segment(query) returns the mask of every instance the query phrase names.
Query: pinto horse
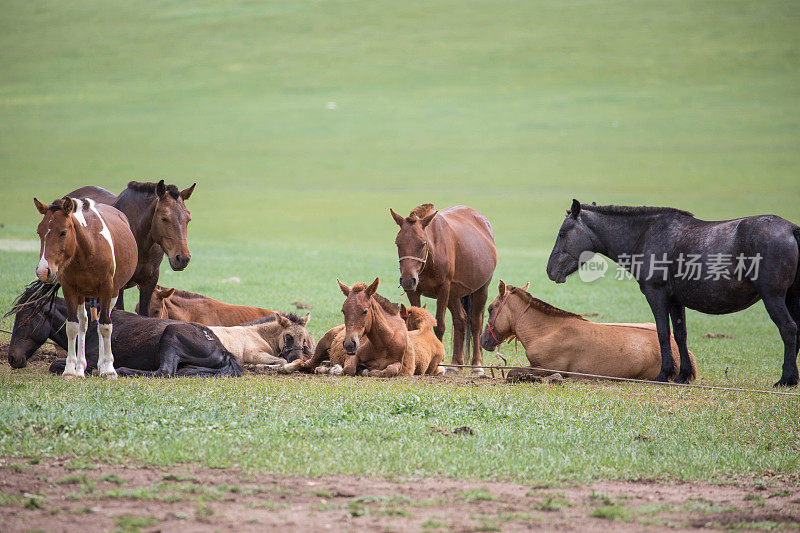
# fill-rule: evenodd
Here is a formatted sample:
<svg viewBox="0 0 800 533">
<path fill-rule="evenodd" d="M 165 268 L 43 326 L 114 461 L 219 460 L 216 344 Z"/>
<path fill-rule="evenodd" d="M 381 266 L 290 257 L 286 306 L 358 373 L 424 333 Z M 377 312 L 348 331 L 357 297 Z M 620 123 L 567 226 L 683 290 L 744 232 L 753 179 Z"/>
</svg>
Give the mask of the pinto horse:
<svg viewBox="0 0 800 533">
<path fill-rule="evenodd" d="M 727 314 L 745 309 L 762 299 L 769 315 L 778 328 L 784 344 L 784 359 L 781 378 L 774 386 L 796 386 L 798 382 L 797 358 L 800 339 L 800 227 L 775 215 L 756 216 L 724 221 L 705 221 L 695 218 L 691 213 L 671 208 L 653 207 L 601 206 L 583 204 L 574 199 L 562 225 L 547 265 L 547 273 L 551 280 L 560 283 L 579 268 L 583 253 L 602 253 L 630 271 L 638 283 L 654 314 L 661 349 L 662 365 L 656 381 L 666 381 L 676 374 L 670 347 L 670 319 L 679 350 L 681 362 L 676 381 L 685 383 L 690 377 L 685 307 L 710 314 Z"/>
<path fill-rule="evenodd" d="M 131 181 L 125 190 L 117 196 L 105 189 L 95 186 L 89 186 L 78 189 L 67 195 L 73 197 L 88 197 L 99 203 L 111 205 L 126 215 L 137 244 L 138 252 L 138 261 L 135 273 L 123 289 L 139 285 L 139 314 L 147 315 L 148 304 L 158 281 L 161 262 L 166 253 L 172 270 L 182 271 L 189 263 L 191 256 L 188 246 L 188 224 L 191 219 L 191 215 L 184 202 L 191 196 L 196 184 L 179 191 L 175 185 L 166 185 L 163 179 L 156 183 Z M 121 291 L 116 307 L 124 308 L 123 293 Z"/>
<path fill-rule="evenodd" d="M 63 377 L 83 377 L 86 366 L 85 341 L 88 319 L 84 303 L 86 298 L 98 298 L 100 309 L 98 331 L 102 339 L 99 345 L 99 372 L 102 377 L 116 378 L 111 342 L 112 327 L 110 312 L 121 290 L 133 275 L 137 262 L 136 243 L 125 215 L 113 207 L 95 203 L 92 199 L 64 197 L 47 206 L 34 197 L 34 203 L 43 218 L 38 227 L 41 247 L 40 259 L 36 269 L 37 276 L 43 283 L 60 283 L 67 306 L 66 325 L 68 355 Z"/>
<path fill-rule="evenodd" d="M 390 209 L 391 216 L 400 228 L 395 241 L 398 250 L 401 286 L 406 293 L 412 306 L 419 307 L 421 295 L 436 299 L 436 335 L 441 341 L 445 330 L 444 319 L 447 308 L 451 312 L 454 330 L 452 364 L 462 364 L 465 337 L 468 349 L 472 345 L 472 365 L 482 365 L 480 345 L 478 339 L 482 325 L 488 289 L 497 261 L 497 256 L 491 224 L 481 213 L 469 207 L 457 206 L 434 212 L 432 204 L 423 204 L 414 209 L 407 218 Z M 475 369 L 475 373 L 483 373 L 482 369 Z"/>
<path fill-rule="evenodd" d="M 505 284 L 501 279 L 498 289 L 498 297 L 489 305 L 487 324 L 481 338 L 481 345 L 488 351 L 493 351 L 505 341 L 515 337 L 521 343 L 531 366 L 560 371 L 639 379 L 654 379 L 661 369 L 660 347 L 654 324 L 593 323 L 576 314 L 562 310 L 534 297 L 527 292 L 528 286 L 519 288 Z M 696 367 L 694 358 L 690 351 L 690 363 L 689 375 L 696 378 Z M 671 349 L 673 354 L 678 355 L 678 346 L 671 338 Z M 676 361 L 676 371 L 680 370 L 680 362 Z"/>
</svg>

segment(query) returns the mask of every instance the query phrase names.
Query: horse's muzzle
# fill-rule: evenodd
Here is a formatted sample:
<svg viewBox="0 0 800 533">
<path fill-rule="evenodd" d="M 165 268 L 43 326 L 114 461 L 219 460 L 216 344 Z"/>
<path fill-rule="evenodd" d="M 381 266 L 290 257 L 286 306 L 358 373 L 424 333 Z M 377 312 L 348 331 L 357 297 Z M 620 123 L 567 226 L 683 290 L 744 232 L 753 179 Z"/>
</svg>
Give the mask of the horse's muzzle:
<svg viewBox="0 0 800 533">
<path fill-rule="evenodd" d="M 493 352 L 497 347 L 497 345 L 489 332 L 484 331 L 480 337 L 480 342 L 481 348 L 489 352 Z"/>
<path fill-rule="evenodd" d="M 405 278 L 401 277 L 400 280 L 400 285 L 403 290 L 407 292 L 414 292 L 417 288 L 418 282 L 418 278 L 414 277 Z"/>
<path fill-rule="evenodd" d="M 175 271 L 181 271 L 186 268 L 191 258 L 191 254 L 177 254 L 174 256 L 170 256 L 169 259 L 170 267 Z"/>
<path fill-rule="evenodd" d="M 358 343 L 353 340 L 344 340 L 343 343 L 343 347 L 347 355 L 355 355 L 357 351 L 358 347 Z"/>
</svg>

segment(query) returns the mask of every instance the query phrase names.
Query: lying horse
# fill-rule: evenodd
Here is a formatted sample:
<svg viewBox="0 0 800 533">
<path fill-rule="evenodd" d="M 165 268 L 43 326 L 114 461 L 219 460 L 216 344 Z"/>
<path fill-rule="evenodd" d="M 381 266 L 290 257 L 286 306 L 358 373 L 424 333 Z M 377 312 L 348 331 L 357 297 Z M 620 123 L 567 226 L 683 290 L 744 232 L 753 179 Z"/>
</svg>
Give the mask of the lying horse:
<svg viewBox="0 0 800 533">
<path fill-rule="evenodd" d="M 95 186 L 87 186 L 67 194 L 72 197 L 88 197 L 100 204 L 111 205 L 126 215 L 138 249 L 138 261 L 134 275 L 124 288 L 139 286 L 139 303 L 142 315 L 146 315 L 145 302 L 149 302 L 152 293 L 158 281 L 160 268 L 164 255 L 167 255 L 171 268 L 176 271 L 183 270 L 188 264 L 191 257 L 188 246 L 188 224 L 191 219 L 191 215 L 184 202 L 191 197 L 196 183 L 180 192 L 175 185 L 166 185 L 163 179 L 156 183 L 130 181 L 126 189 L 117 196 L 103 188 Z M 116 307 L 124 309 L 123 295 L 121 291 Z"/>
<path fill-rule="evenodd" d="M 446 310 L 450 310 L 453 322 L 453 364 L 462 364 L 465 338 L 468 350 L 472 344 L 472 365 L 481 366 L 481 350 L 478 342 L 489 285 L 497 262 L 497 256 L 491 224 L 481 213 L 467 206 L 456 206 L 433 212 L 433 204 L 423 204 L 414 209 L 406 218 L 389 209 L 394 220 L 400 228 L 395 241 L 399 257 L 400 283 L 412 306 L 419 306 L 421 296 L 436 298 L 436 336 L 442 341 L 445 329 L 444 319 Z M 483 373 L 483 369 L 475 369 L 475 373 Z"/>
<path fill-rule="evenodd" d="M 499 294 L 489 307 L 487 325 L 481 337 L 482 348 L 492 352 L 506 340 L 515 337 L 522 343 L 531 366 L 566 372 L 573 372 L 625 378 L 654 379 L 661 369 L 660 347 L 654 324 L 611 324 L 593 323 L 576 314 L 561 310 L 534 297 L 527 292 L 528 285 L 522 288 L 507 285 L 501 280 L 499 284 Z M 693 380 L 697 374 L 694 356 L 689 352 L 690 367 L 687 373 Z M 671 344 L 673 353 L 677 354 L 677 346 L 673 338 Z M 676 360 L 676 371 L 680 370 L 680 362 Z"/>
<path fill-rule="evenodd" d="M 655 380 L 664 382 L 674 375 L 679 383 L 690 379 L 685 307 L 710 314 L 727 314 L 745 309 L 762 299 L 768 314 L 779 330 L 784 346 L 784 358 L 781 378 L 774 386 L 796 386 L 798 382 L 797 354 L 800 347 L 800 227 L 775 215 L 756 216 L 724 221 L 702 221 L 688 212 L 670 208 L 587 205 L 574 200 L 561 227 L 547 266 L 547 273 L 551 280 L 561 283 L 579 268 L 583 254 L 594 252 L 605 255 L 627 269 L 637 281 L 653 312 L 661 348 L 662 368 Z M 681 372 L 674 374 L 673 355 L 670 346 L 670 319 L 681 358 Z"/>
<path fill-rule="evenodd" d="M 400 310 L 400 315 L 403 319 L 409 332 L 409 340 L 414 347 L 415 363 L 415 374 L 434 374 L 439 375 L 444 374 L 444 369 L 439 366 L 445 358 L 445 349 L 442 343 L 436 336 L 433 330 L 437 323 L 435 318 L 424 307 L 416 307 L 412 306 L 407 308 L 401 303 Z"/>
<path fill-rule="evenodd" d="M 98 331 L 103 340 L 99 345 L 99 372 L 102 377 L 116 378 L 111 338 L 112 330 L 110 311 L 114 306 L 120 291 L 131 278 L 137 265 L 136 243 L 125 215 L 111 206 L 99 204 L 88 198 L 84 199 L 65 197 L 54 202 L 48 207 L 34 197 L 35 208 L 44 216 L 37 229 L 41 243 L 40 259 L 36 269 L 37 276 L 43 283 L 60 285 L 67 305 L 66 333 L 68 337 L 66 366 L 63 374 L 65 378 L 83 377 L 86 366 L 85 346 L 88 318 L 84 303 L 86 298 L 98 298 L 100 313 Z"/>
<path fill-rule="evenodd" d="M 149 308 L 144 314 L 151 317 L 166 318 L 190 322 L 195 322 L 209 326 L 236 326 L 265 317 L 275 315 L 275 311 L 254 307 L 230 304 L 199 294 L 181 290 L 156 286 L 151 298 Z M 141 310 L 137 307 L 137 313 Z"/>
<path fill-rule="evenodd" d="M 285 365 L 284 372 L 304 371 L 308 372 L 315 371 L 325 359 L 330 361 L 330 373 L 337 374 L 343 373 L 352 376 L 361 371 L 362 375 L 389 377 L 400 375 L 439 374 L 441 370 L 439 364 L 444 356 L 444 347 L 432 331 L 433 317 L 427 322 L 428 326 L 416 332 L 409 332 L 397 306 L 376 293 L 379 282 L 378 278 L 369 286 L 363 283 L 356 284 L 351 288 L 339 282 L 340 289 L 347 297 L 343 309 L 345 324 L 331 329 L 319 340 L 313 357 Z M 419 348 L 419 360 L 416 352 Z"/>
<path fill-rule="evenodd" d="M 289 314 L 263 318 L 258 323 L 246 326 L 227 328 L 209 328 L 201 325 L 165 319 L 150 318 L 116 309 L 111 313 L 114 324 L 113 337 L 117 354 L 115 361 L 120 375 L 141 375 L 186 376 L 192 375 L 237 376 L 242 374 L 241 363 L 284 363 L 298 357 L 303 349 L 303 340 L 307 334 L 304 326 L 308 321 L 308 317 L 301 318 Z M 16 315 L 9 351 L 9 362 L 16 368 L 22 367 L 38 348 L 49 338 L 62 348 L 66 347 L 67 340 L 63 330 L 66 319 L 66 303 L 58 297 L 50 307 L 21 306 Z M 98 358 L 97 341 L 86 344 L 87 370 L 96 369 Z M 24 303 L 36 297 L 35 290 L 29 289 L 18 300 Z M 66 363 L 62 360 L 53 363 L 49 370 L 54 373 L 61 372 Z"/>
</svg>

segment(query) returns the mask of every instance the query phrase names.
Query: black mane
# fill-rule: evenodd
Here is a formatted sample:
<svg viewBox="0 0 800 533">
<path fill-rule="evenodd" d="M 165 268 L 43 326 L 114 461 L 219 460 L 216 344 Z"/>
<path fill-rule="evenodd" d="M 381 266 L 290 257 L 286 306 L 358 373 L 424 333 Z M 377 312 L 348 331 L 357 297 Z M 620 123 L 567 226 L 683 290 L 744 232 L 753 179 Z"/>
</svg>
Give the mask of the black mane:
<svg viewBox="0 0 800 533">
<path fill-rule="evenodd" d="M 303 318 L 293 313 L 289 313 L 281 311 L 279 311 L 276 313 L 289 320 L 293 323 L 297 325 L 303 326 Z M 259 318 L 253 321 L 242 324 L 244 326 L 249 326 L 256 325 L 273 322 L 277 321 L 276 315 L 271 315 Z"/>
<path fill-rule="evenodd" d="M 132 191 L 150 194 L 155 194 L 157 183 L 149 182 L 130 181 L 126 187 Z M 174 184 L 166 185 L 166 192 L 176 200 L 179 198 L 180 192 Z"/>
<path fill-rule="evenodd" d="M 508 286 L 508 288 L 513 293 L 519 294 L 524 300 L 534 308 L 548 315 L 566 317 L 578 318 L 582 320 L 586 320 L 585 318 L 578 314 L 567 311 L 554 306 L 535 297 L 523 289 L 518 287 Z"/>
<path fill-rule="evenodd" d="M 601 206 L 590 204 L 581 204 L 581 210 L 604 214 L 626 216 L 639 216 L 661 214 L 677 214 L 689 216 L 694 216 L 693 213 L 687 211 L 669 207 L 632 206 L 627 206 L 609 205 Z"/>
</svg>

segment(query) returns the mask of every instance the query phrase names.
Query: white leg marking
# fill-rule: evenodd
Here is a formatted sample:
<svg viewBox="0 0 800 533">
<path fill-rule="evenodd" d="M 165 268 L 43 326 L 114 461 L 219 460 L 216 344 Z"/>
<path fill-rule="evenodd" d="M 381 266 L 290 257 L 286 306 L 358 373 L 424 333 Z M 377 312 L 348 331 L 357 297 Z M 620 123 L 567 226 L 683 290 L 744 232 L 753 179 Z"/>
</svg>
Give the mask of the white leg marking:
<svg viewBox="0 0 800 533">
<path fill-rule="evenodd" d="M 79 324 L 76 322 L 72 322 L 68 321 L 66 324 L 66 331 L 68 339 L 68 352 L 65 369 L 62 375 L 66 377 L 83 377 L 83 373 L 78 373 L 77 367 L 76 346 L 76 342 L 79 332 Z"/>
<path fill-rule="evenodd" d="M 82 304 L 78 308 L 78 322 L 79 330 L 77 338 L 77 362 L 76 360 L 77 371 L 79 375 L 84 375 L 87 364 L 85 353 L 85 346 L 86 334 L 88 327 L 88 317 L 85 306 L 86 305 Z"/>
<path fill-rule="evenodd" d="M 98 363 L 98 369 L 101 377 L 106 377 L 112 379 L 116 379 L 117 375 L 113 365 L 113 354 L 111 348 L 111 344 L 112 324 L 98 324 L 100 347 Z"/>
<path fill-rule="evenodd" d="M 337 364 L 331 367 L 329 371 L 330 374 L 333 375 L 341 376 L 343 373 L 343 368 L 341 365 Z"/>
<path fill-rule="evenodd" d="M 113 244 L 111 233 L 99 212 L 96 208 L 95 203 L 92 199 L 87 198 L 88 205 L 90 210 L 95 214 L 102 224 L 102 228 L 100 233 L 106 240 L 110 246 L 112 256 L 113 268 L 112 275 L 115 273 L 116 265 L 114 245 Z"/>
</svg>

